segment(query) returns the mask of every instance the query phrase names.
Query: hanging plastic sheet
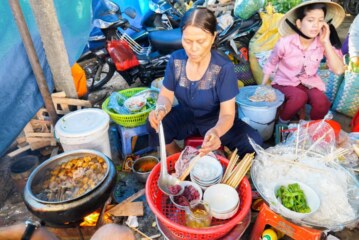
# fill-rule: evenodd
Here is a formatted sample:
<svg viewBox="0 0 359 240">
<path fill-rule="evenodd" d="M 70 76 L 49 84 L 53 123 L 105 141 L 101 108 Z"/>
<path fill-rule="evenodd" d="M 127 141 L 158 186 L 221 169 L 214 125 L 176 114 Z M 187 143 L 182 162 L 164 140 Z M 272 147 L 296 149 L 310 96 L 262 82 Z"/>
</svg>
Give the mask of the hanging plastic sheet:
<svg viewBox="0 0 359 240">
<path fill-rule="evenodd" d="M 0 130 L 0 157 L 4 154 L 8 147 L 14 140 L 26 124 L 35 114 L 42 105 L 43 107 L 43 101 L 41 96 L 30 64 L 9 4 L 7 0 L 1 0 L 0 9 L 0 27 L 1 31 L 0 42 L 0 85 L 2 89 L 0 93 L 0 100 L 2 103 L 0 106 L 0 124 L 2 127 Z M 91 29 L 91 0 L 54 0 L 54 4 L 71 66 L 81 54 L 87 42 L 88 36 Z M 52 75 L 46 60 L 45 54 L 32 11 L 28 0 L 19 0 L 26 22 L 34 43 L 36 51 L 46 79 L 50 91 L 52 92 L 53 88 Z"/>
</svg>

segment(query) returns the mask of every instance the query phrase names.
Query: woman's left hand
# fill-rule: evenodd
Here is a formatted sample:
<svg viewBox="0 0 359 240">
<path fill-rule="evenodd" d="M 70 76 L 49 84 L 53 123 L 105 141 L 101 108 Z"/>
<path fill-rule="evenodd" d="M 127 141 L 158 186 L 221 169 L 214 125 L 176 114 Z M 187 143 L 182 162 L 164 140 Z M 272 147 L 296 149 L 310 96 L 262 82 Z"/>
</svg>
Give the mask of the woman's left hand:
<svg viewBox="0 0 359 240">
<path fill-rule="evenodd" d="M 220 138 L 215 130 L 211 129 L 205 134 L 204 140 L 200 149 L 199 148 L 200 156 L 203 156 L 207 154 L 211 151 L 217 150 L 221 145 L 221 141 Z"/>
<path fill-rule="evenodd" d="M 324 46 L 328 43 L 330 43 L 330 30 L 329 25 L 325 22 L 323 25 L 319 35 L 319 39 L 323 46 Z"/>
</svg>

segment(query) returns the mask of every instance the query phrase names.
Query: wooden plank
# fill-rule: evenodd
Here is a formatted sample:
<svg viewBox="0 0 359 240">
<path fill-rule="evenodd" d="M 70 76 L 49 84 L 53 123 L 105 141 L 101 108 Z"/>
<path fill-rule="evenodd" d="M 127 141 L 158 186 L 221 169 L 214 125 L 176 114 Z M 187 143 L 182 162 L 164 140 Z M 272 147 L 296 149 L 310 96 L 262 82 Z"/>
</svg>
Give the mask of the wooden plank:
<svg viewBox="0 0 359 240">
<path fill-rule="evenodd" d="M 144 214 L 144 209 L 143 202 L 129 202 L 127 203 L 122 205 L 118 208 L 111 212 L 111 215 L 116 216 L 143 216 Z"/>
<path fill-rule="evenodd" d="M 26 143 L 26 138 L 27 137 L 24 136 L 16 138 L 16 140 L 17 144 L 22 145 L 20 144 Z"/>
<path fill-rule="evenodd" d="M 55 103 L 60 104 L 64 104 L 76 106 L 91 107 L 92 107 L 91 103 L 89 101 L 85 100 L 78 99 L 64 98 L 60 98 L 54 97 L 53 100 Z"/>
<path fill-rule="evenodd" d="M 36 137 L 43 138 L 52 138 L 55 136 L 53 135 L 55 134 L 51 133 L 35 132 L 33 133 L 28 133 L 26 134 L 26 138 Z"/>
<path fill-rule="evenodd" d="M 10 157 L 15 157 L 17 155 L 30 149 L 30 145 L 27 145 L 27 146 L 20 148 L 8 154 L 6 155 Z"/>
<path fill-rule="evenodd" d="M 107 213 L 111 214 L 116 211 L 116 210 L 121 208 L 121 206 L 129 202 L 131 202 L 145 194 L 145 189 L 142 189 L 140 190 L 120 203 L 116 205 L 107 211 Z"/>
<path fill-rule="evenodd" d="M 28 125 L 27 123 L 23 130 L 26 137 L 27 132 L 28 133 L 33 133 L 34 131 L 32 126 L 29 122 Z"/>
<path fill-rule="evenodd" d="M 56 92 L 51 94 L 52 97 L 59 97 L 62 98 L 60 97 L 65 98 L 66 97 L 66 93 L 63 91 L 59 92 Z"/>
</svg>

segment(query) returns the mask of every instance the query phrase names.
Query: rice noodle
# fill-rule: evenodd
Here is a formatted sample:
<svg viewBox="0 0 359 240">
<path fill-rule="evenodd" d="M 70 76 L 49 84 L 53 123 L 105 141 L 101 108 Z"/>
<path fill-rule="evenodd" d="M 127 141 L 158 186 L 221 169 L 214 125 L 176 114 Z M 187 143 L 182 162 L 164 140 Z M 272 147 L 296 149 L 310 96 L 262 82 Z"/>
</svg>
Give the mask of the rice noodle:
<svg viewBox="0 0 359 240">
<path fill-rule="evenodd" d="M 251 177 L 258 191 L 270 205 L 272 209 L 280 214 L 280 209 L 277 205 L 274 190 L 275 187 L 279 181 L 287 179 L 298 181 L 308 185 L 317 193 L 321 201 L 319 210 L 312 214 L 301 220 L 296 220 L 298 223 L 326 228 L 335 231 L 339 230 L 351 223 L 359 220 L 359 183 L 349 171 L 334 161 L 336 153 L 343 152 L 338 151 L 329 144 L 325 143 L 332 150 L 325 149 L 321 152 L 314 152 L 306 150 L 308 148 L 295 147 L 298 143 L 294 140 L 289 144 L 282 144 L 265 150 L 254 144 L 257 154 L 251 170 Z M 294 139 L 301 139 L 302 143 L 304 137 L 293 136 Z M 317 146 L 324 145 L 317 141 Z M 308 142 L 307 138 L 304 142 Z"/>
</svg>

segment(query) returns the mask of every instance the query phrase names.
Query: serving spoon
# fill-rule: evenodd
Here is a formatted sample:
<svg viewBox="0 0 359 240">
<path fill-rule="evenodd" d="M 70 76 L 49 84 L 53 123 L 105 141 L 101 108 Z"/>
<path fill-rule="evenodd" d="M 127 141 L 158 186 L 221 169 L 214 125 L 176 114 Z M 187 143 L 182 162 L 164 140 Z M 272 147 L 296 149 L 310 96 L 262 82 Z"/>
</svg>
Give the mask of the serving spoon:
<svg viewBox="0 0 359 240">
<path fill-rule="evenodd" d="M 181 194 L 184 190 L 184 188 L 180 185 L 181 181 L 177 178 L 167 173 L 167 164 L 166 147 L 164 133 L 162 122 L 163 121 L 160 121 L 159 126 L 159 133 L 160 157 L 161 167 L 160 176 L 158 180 L 158 186 L 160 190 L 164 193 L 168 195 L 176 196 Z M 170 188 L 176 186 L 176 185 L 181 187 L 181 190 L 177 193 L 175 194 L 171 193 Z"/>
</svg>

